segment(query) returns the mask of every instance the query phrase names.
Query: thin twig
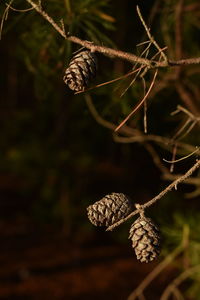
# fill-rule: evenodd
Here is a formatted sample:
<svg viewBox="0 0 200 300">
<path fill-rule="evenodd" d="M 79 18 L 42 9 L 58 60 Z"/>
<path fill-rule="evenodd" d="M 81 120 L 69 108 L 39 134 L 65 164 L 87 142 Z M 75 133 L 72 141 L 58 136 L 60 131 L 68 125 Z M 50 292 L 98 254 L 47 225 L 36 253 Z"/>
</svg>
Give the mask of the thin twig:
<svg viewBox="0 0 200 300">
<path fill-rule="evenodd" d="M 176 55 L 176 59 L 180 59 L 182 55 L 182 35 L 183 23 L 183 19 L 182 21 L 183 16 L 184 0 L 179 0 L 179 1 L 176 6 L 175 13 L 175 18 L 176 22 L 175 27 L 175 41 L 176 49 L 175 47 Z"/>
<path fill-rule="evenodd" d="M 124 95 L 127 91 L 134 83 L 137 79 L 139 75 L 140 75 L 142 70 L 144 67 L 144 66 L 142 66 L 138 69 L 136 70 L 138 70 L 136 74 L 132 80 L 122 93 L 121 92 L 120 98 L 124 96 Z M 144 70 L 147 68 L 145 66 L 145 69 Z"/>
<path fill-rule="evenodd" d="M 158 50 L 161 54 L 162 58 L 163 56 L 164 61 L 167 61 L 168 60 L 166 55 L 165 54 L 161 49 L 153 37 L 150 33 L 150 31 L 147 26 L 142 16 L 141 12 L 139 8 L 139 6 L 136 7 L 138 15 L 145 29 L 150 40 Z"/>
<path fill-rule="evenodd" d="M 187 269 L 183 272 L 175 279 L 169 284 L 163 293 L 160 300 L 165 300 L 169 299 L 170 294 L 173 292 L 174 288 L 176 288 L 178 286 L 189 277 L 193 274 L 200 271 L 200 264 L 197 265 Z"/>
<path fill-rule="evenodd" d="M 116 133 L 129 119 L 143 104 L 147 98 L 151 90 L 152 89 L 155 82 L 156 77 L 158 72 L 158 69 L 156 69 L 156 70 L 153 77 L 151 84 L 146 94 L 136 107 L 132 110 L 130 114 L 119 124 L 115 130 Z"/>
<path fill-rule="evenodd" d="M 200 122 L 200 117 L 198 116 L 196 116 L 193 114 L 188 110 L 184 107 L 180 105 L 178 105 L 177 108 L 177 112 L 183 111 L 181 112 L 183 112 L 191 118 L 189 119 L 195 120 L 199 122 Z"/>
<path fill-rule="evenodd" d="M 193 114 L 188 110 L 180 105 L 178 105 L 176 110 L 170 114 L 173 115 L 174 115 L 180 112 L 184 112 L 188 117 L 184 124 L 181 127 L 176 133 L 173 137 L 172 140 L 176 140 L 178 138 L 179 140 L 184 138 L 185 136 L 189 134 L 189 133 L 198 122 L 200 122 L 200 117 Z M 187 127 L 187 129 L 183 134 L 183 132 Z M 189 127 L 187 126 L 190 125 Z"/>
<path fill-rule="evenodd" d="M 137 79 L 140 74 L 141 79 L 142 78 L 144 77 L 143 72 L 144 74 L 146 73 L 148 68 L 145 68 L 142 73 L 141 75 L 142 67 L 142 65 L 139 69 L 139 70 L 133 79 L 125 90 L 121 93 L 120 98 L 124 96 L 124 95 L 127 91 L 134 83 Z M 151 45 L 151 43 L 152 42 L 148 41 L 148 45 L 147 46 L 144 50 L 140 55 L 140 57 L 144 57 L 143 56 L 146 58 L 148 57 L 149 49 Z M 136 63 L 134 67 L 135 69 L 138 64 Z"/>
<path fill-rule="evenodd" d="M 198 58 L 194 58 L 182 59 L 174 61 L 175 60 L 168 60 L 169 66 L 174 66 L 187 65 L 196 64 L 200 64 L 200 57 L 196 57 Z"/>
<path fill-rule="evenodd" d="M 144 103 L 144 115 L 143 119 L 144 129 L 144 133 L 147 134 L 147 130 L 148 132 L 147 127 L 147 110 L 148 108 L 146 100 Z"/>
<path fill-rule="evenodd" d="M 182 139 L 190 133 L 197 123 L 198 122 L 194 121 L 192 123 L 186 131 L 181 137 L 178 138 L 181 139 Z"/>
<path fill-rule="evenodd" d="M 172 155 L 172 161 L 174 161 L 177 153 L 177 145 L 176 142 L 173 146 Z M 174 169 L 174 163 L 172 163 L 170 167 L 170 173 L 173 173 Z"/>
<path fill-rule="evenodd" d="M 182 133 L 189 124 L 191 121 L 190 119 L 187 119 L 177 132 L 176 132 L 172 138 L 173 141 L 177 140 L 177 138 L 181 135 L 179 134 L 183 134 Z"/>
<path fill-rule="evenodd" d="M 160 54 L 169 47 L 166 46 L 164 47 L 157 52 L 151 59 L 153 60 Z"/>
<path fill-rule="evenodd" d="M 121 94 L 120 97 L 120 98 L 124 96 L 124 95 L 127 91 L 134 83 L 137 79 L 141 72 L 143 68 L 143 66 L 142 66 L 138 69 L 136 70 L 138 70 L 136 74 L 130 83 Z"/>
<path fill-rule="evenodd" d="M 13 7 L 9 4 L 6 3 L 6 6 L 10 9 L 14 11 L 23 13 L 26 12 L 30 11 L 34 9 L 33 7 L 25 9 L 17 9 Z"/>
<path fill-rule="evenodd" d="M 138 133 L 138 134 L 133 136 L 127 137 L 122 136 L 114 135 L 114 138 L 115 142 L 122 143 L 126 143 L 124 144 L 131 143 L 140 143 L 147 142 L 151 141 L 157 143 L 163 147 L 164 149 L 168 149 L 169 151 L 169 146 L 172 145 L 174 145 L 174 142 L 169 138 L 161 136 L 151 134 L 147 135 L 142 134 L 139 130 Z M 196 150 L 196 147 L 192 145 L 181 142 L 180 141 L 176 141 L 176 143 L 179 148 L 179 154 L 187 154 L 192 152 Z M 131 127 L 126 126 L 129 128 Z"/>
<path fill-rule="evenodd" d="M 11 5 L 14 0 L 12 0 L 8 3 L 10 4 L 6 4 L 6 9 L 5 9 L 1 19 L 0 28 L 0 41 L 2 37 L 2 34 L 4 22 L 5 21 L 7 20 L 9 11 Z"/>
<path fill-rule="evenodd" d="M 175 296 L 177 300 L 185 300 L 185 299 L 180 291 L 177 287 L 174 287 L 173 291 L 172 292 L 174 296 Z"/>
<path fill-rule="evenodd" d="M 196 153 L 200 150 L 200 147 L 197 147 L 197 149 L 191 153 L 186 156 L 179 158 L 181 159 L 173 160 L 169 161 L 169 160 L 164 159 L 162 160 L 168 163 L 175 164 L 173 163 L 179 162 L 188 158 Z"/>
<path fill-rule="evenodd" d="M 178 185 L 178 184 L 183 182 L 195 172 L 200 166 L 200 160 L 196 160 L 198 161 L 183 175 L 174 181 L 169 185 L 155 197 L 144 204 L 140 206 L 144 209 L 145 209 L 149 207 L 154 204 L 163 197 L 174 188 L 176 189 Z M 126 217 L 127 218 L 122 219 L 119 221 L 108 227 L 106 231 L 111 231 L 115 228 L 123 223 L 134 216 L 135 215 L 139 213 L 139 210 L 135 210 Z"/>
</svg>

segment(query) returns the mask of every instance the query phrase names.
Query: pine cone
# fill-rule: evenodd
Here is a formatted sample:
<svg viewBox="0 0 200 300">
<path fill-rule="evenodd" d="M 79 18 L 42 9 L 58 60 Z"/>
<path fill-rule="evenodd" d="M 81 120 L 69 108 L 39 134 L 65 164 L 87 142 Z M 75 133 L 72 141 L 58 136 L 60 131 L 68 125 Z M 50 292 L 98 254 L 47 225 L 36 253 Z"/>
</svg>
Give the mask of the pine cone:
<svg viewBox="0 0 200 300">
<path fill-rule="evenodd" d="M 145 262 L 147 263 L 152 261 L 156 258 L 157 258 L 160 252 L 160 238 L 159 231 L 155 224 L 154 224 L 150 218 L 147 218 L 143 215 L 141 215 L 132 225 L 130 229 L 129 236 L 129 237 L 132 241 L 132 247 L 134 248 L 137 259 L 141 262 Z"/>
<path fill-rule="evenodd" d="M 105 196 L 105 197 L 91 205 L 87 208 L 88 216 L 89 219 L 92 224 L 96 226 L 109 226 L 113 224 L 123 218 L 127 216 L 133 209 L 133 205 L 131 201 L 127 196 L 122 193 L 114 193 L 110 194 Z"/>
<path fill-rule="evenodd" d="M 95 77 L 96 73 L 97 65 L 97 60 L 95 54 L 91 52 L 88 50 L 84 50 L 79 52 L 71 59 L 71 60 L 68 67 L 65 71 L 65 74 L 63 78 L 64 82 L 67 84 L 70 89 L 76 91 L 76 92 L 81 91 L 82 91 L 86 88 L 93 77 Z"/>
</svg>

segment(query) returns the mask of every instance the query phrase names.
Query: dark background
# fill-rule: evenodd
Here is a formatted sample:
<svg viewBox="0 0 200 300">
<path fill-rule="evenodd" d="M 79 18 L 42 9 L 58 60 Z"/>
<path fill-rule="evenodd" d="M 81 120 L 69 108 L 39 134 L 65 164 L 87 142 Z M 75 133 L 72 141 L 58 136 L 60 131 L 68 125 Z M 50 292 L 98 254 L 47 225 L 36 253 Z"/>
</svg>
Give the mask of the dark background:
<svg viewBox="0 0 200 300">
<path fill-rule="evenodd" d="M 4 24 L 0 48 L 1 67 L 0 78 L 1 95 L 0 100 L 0 126 L 1 130 L 0 147 L 0 299 L 126 299 L 131 292 L 162 259 L 177 246 L 181 238 L 182 227 L 191 220 L 197 244 L 199 243 L 196 223 L 199 204 L 199 196 L 184 201 L 184 193 L 194 191 L 196 187 L 182 184 L 177 192 L 172 192 L 148 212 L 163 229 L 163 250 L 159 261 L 144 265 L 136 261 L 128 236 L 131 221 L 127 222 L 112 232 L 107 233 L 102 229 L 95 228 L 87 218 L 86 207 L 112 192 L 120 192 L 128 194 L 137 203 L 144 203 L 161 191 L 169 183 L 162 179 L 161 172 L 155 165 L 151 156 L 141 143 L 123 144 L 114 142 L 111 131 L 97 123 L 90 113 L 83 95 L 73 95 L 61 78 L 73 53 L 78 47 L 63 40 L 53 28 L 34 11 L 23 13 L 10 10 L 8 19 Z M 178 1 L 71 1 L 71 9 L 67 8 L 66 1 L 51 0 L 43 3 L 43 8 L 58 22 L 63 17 L 67 29 L 74 35 L 108 46 L 135 53 L 139 51 L 135 45 L 148 39 L 136 13 L 136 5 L 139 4 L 144 17 L 152 27 L 152 32 L 163 48 L 168 40 L 170 58 L 175 59 L 174 31 L 175 23 L 174 11 Z M 142 84 L 138 82 L 120 99 L 119 94 L 128 84 L 124 82 L 92 90 L 91 95 L 97 109 L 101 116 L 118 125 L 143 95 Z M 166 88 L 149 101 L 149 133 L 172 137 L 181 121 L 180 117 L 172 120 L 169 115 L 182 101 L 175 88 L 171 81 Z M 183 39 L 186 46 L 183 51 L 183 57 L 199 56 L 199 14 L 188 8 L 193 5 L 198 5 L 198 1 L 185 1 L 189 12 L 185 12 Z M 93 85 L 112 79 L 126 73 L 132 66 L 120 60 L 104 57 L 98 54 L 99 66 L 98 75 Z M 183 263 L 176 263 L 165 270 L 146 292 L 147 299 L 159 299 L 161 292 L 167 285 L 183 268 Z M 185 172 L 194 163 L 197 156 L 194 156 L 176 166 L 175 173 Z M 195 128 L 184 141 L 195 146 L 199 144 L 199 126 Z M 138 111 L 129 126 L 143 130 L 143 113 Z M 199 107 L 198 71 L 191 72 L 191 80 L 196 87 L 197 106 Z M 159 157 L 171 159 L 171 152 L 155 144 Z M 14 2 L 12 6 L 21 9 L 29 7 L 25 1 Z M 6 7 L 4 0 L 0 6 L 1 17 Z M 197 255 L 195 263 L 199 262 L 199 250 L 195 250 Z M 196 299 L 194 291 L 187 299 Z M 103 18 L 99 11 L 109 16 Z M 147 84 L 152 79 L 146 75 Z"/>
</svg>

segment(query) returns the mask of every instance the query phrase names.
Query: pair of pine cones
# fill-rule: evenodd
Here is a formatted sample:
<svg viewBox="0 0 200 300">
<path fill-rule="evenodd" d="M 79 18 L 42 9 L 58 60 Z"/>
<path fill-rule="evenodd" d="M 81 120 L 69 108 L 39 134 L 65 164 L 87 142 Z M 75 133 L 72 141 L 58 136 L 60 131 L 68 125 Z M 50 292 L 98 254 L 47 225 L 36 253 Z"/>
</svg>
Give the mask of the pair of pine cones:
<svg viewBox="0 0 200 300">
<path fill-rule="evenodd" d="M 160 252 L 160 235 L 158 229 L 151 219 L 146 217 L 143 211 L 141 211 L 140 217 L 132 224 L 129 233 L 129 238 L 132 242 L 132 246 L 134 249 L 137 259 L 141 262 L 150 262 L 157 258 Z M 107 195 L 103 198 L 87 208 L 88 217 L 91 223 L 96 226 L 110 226 L 124 218 L 133 211 L 134 207 L 132 201 L 125 195 L 121 193 L 114 193 Z"/>
</svg>

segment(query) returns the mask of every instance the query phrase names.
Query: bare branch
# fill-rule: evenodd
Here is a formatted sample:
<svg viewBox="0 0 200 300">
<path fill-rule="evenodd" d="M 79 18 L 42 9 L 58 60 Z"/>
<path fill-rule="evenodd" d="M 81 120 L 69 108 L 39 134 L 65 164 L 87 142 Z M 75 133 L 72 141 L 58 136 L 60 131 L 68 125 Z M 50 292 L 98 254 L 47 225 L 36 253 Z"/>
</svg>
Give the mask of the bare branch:
<svg viewBox="0 0 200 300">
<path fill-rule="evenodd" d="M 162 191 L 155 197 L 140 207 L 143 209 L 145 209 L 149 207 L 154 204 L 163 197 L 170 191 L 175 188 L 176 189 L 178 185 L 179 184 L 183 182 L 195 172 L 200 166 L 200 160 L 198 160 L 186 173 L 174 181 Z M 106 231 L 111 231 L 115 228 L 123 223 L 134 216 L 134 215 L 139 214 L 140 211 L 138 210 L 134 210 L 133 212 L 129 214 L 126 218 L 122 219 L 119 221 L 108 227 Z"/>
<path fill-rule="evenodd" d="M 150 135 L 145 135 L 138 131 L 139 134 L 129 137 L 123 137 L 116 135 L 115 134 L 114 139 L 116 142 L 123 143 L 135 143 L 151 141 L 155 142 L 159 144 L 166 149 L 168 149 L 170 145 L 174 145 L 174 141 L 173 141 L 169 138 L 161 136 L 149 134 Z M 183 153 L 182 154 L 186 153 L 190 153 L 196 150 L 196 147 L 192 145 L 177 141 L 176 143 L 179 148 L 179 153 Z"/>
<path fill-rule="evenodd" d="M 170 114 L 172 115 L 172 116 L 180 112 L 184 112 L 187 117 L 188 117 L 187 119 L 181 127 L 176 133 L 173 137 L 172 140 L 180 140 L 184 138 L 193 128 L 196 125 L 200 122 L 200 117 L 193 114 L 188 110 L 180 105 L 178 105 L 176 110 Z M 185 133 L 184 131 L 185 129 Z"/>
<path fill-rule="evenodd" d="M 171 66 L 187 65 L 194 64 L 199 64 L 200 62 L 200 57 L 196 58 L 185 59 L 176 61 L 171 60 L 155 61 L 150 60 L 145 58 L 139 57 L 131 53 L 126 52 L 106 47 L 102 46 L 95 45 L 94 43 L 84 40 L 79 39 L 79 38 L 74 36 L 66 35 L 64 30 L 44 11 L 42 10 L 41 6 L 36 4 L 36 3 L 31 0 L 26 0 L 43 18 L 47 20 L 62 37 L 67 40 L 80 45 L 94 52 L 98 52 L 107 55 L 111 57 L 117 57 L 124 60 L 128 61 L 133 64 L 134 63 L 138 63 L 142 65 L 146 66 L 150 68 L 159 68 Z M 160 52 L 163 53 L 163 51 Z"/>
<path fill-rule="evenodd" d="M 150 40 L 153 45 L 154 43 L 154 46 L 158 49 L 159 53 L 161 53 L 162 58 L 163 56 L 164 61 L 167 61 L 168 60 L 165 54 L 159 46 L 151 34 L 150 31 L 147 26 L 144 20 L 140 11 L 139 6 L 136 7 L 138 15 L 145 29 Z"/>
<path fill-rule="evenodd" d="M 191 177 L 187 178 L 184 182 L 185 184 L 194 185 L 197 187 L 197 190 L 199 185 L 200 187 L 200 178 L 198 177 Z M 179 174 L 172 174 L 168 172 L 169 173 L 163 173 L 162 178 L 163 180 L 172 181 L 176 180 L 177 179 L 181 176 L 183 175 Z M 187 199 L 187 196 L 186 197 Z"/>
<path fill-rule="evenodd" d="M 39 14 L 51 24 L 58 33 L 66 39 L 67 39 L 67 37 L 65 33 L 61 27 L 59 27 L 57 23 L 42 9 L 41 5 L 36 4 L 36 3 L 31 0 L 26 0 Z"/>
<path fill-rule="evenodd" d="M 168 62 L 170 67 L 171 66 L 177 66 L 184 65 L 200 64 L 200 57 L 196 57 L 198 58 L 194 58 L 182 59 L 174 61 L 175 60 L 169 60 Z"/>
<path fill-rule="evenodd" d="M 174 290 L 178 286 L 189 277 L 200 270 L 200 264 L 197 265 L 187 269 L 183 272 L 175 279 L 169 284 L 163 293 L 160 299 L 163 300 L 168 300 L 170 295 Z"/>
<path fill-rule="evenodd" d="M 174 112 L 170 114 L 173 115 L 176 113 L 180 112 L 184 112 L 190 119 L 195 121 L 200 122 L 200 116 L 196 116 L 193 114 L 188 110 L 182 106 L 180 105 L 178 105 L 177 108 L 178 109 Z"/>
</svg>

